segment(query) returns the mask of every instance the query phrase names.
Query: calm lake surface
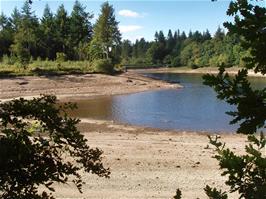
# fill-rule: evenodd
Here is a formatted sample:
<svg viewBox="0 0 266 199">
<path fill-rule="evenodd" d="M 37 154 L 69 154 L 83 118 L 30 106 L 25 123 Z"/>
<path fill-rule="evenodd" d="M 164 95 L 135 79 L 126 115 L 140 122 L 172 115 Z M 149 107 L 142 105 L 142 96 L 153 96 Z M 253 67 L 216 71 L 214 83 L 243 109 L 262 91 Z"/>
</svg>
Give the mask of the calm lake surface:
<svg viewBox="0 0 266 199">
<path fill-rule="evenodd" d="M 79 108 L 70 114 L 73 116 L 84 118 L 102 119 L 113 120 L 117 122 L 163 129 L 170 129 L 192 131 L 225 132 L 233 132 L 237 129 L 238 125 L 229 125 L 229 123 L 232 118 L 224 113 L 224 112 L 235 110 L 235 107 L 231 106 L 225 102 L 217 99 L 216 94 L 211 88 L 203 85 L 201 75 L 197 74 L 184 74 L 162 73 L 158 73 L 154 74 L 145 74 L 147 76 L 172 82 L 180 82 L 183 88 L 165 90 L 144 92 L 140 93 L 100 98 L 87 100 L 76 101 Z M 259 78 L 252 77 L 250 79 L 255 87 L 261 88 L 266 86 L 266 82 L 265 78 Z"/>
</svg>

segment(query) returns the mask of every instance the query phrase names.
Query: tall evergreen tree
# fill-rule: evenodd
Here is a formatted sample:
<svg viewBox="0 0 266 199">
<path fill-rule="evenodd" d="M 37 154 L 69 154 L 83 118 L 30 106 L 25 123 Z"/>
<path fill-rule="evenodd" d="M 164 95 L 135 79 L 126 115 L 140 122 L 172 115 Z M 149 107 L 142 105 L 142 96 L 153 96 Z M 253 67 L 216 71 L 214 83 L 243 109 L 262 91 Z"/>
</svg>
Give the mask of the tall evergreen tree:
<svg viewBox="0 0 266 199">
<path fill-rule="evenodd" d="M 0 56 L 1 58 L 4 54 L 9 55 L 10 53 L 9 49 L 13 41 L 13 34 L 12 25 L 10 19 L 6 17 L 3 13 L 1 13 L 0 18 L 0 47 L 1 45 L 0 52 Z"/>
<path fill-rule="evenodd" d="M 83 6 L 79 1 L 75 1 L 72 12 L 71 13 L 69 21 L 69 38 L 70 48 L 75 52 L 71 53 L 76 57 L 71 57 L 77 59 L 79 58 L 78 51 L 79 53 L 79 47 L 85 45 L 91 40 L 92 34 L 92 26 L 90 20 L 92 19 L 93 15 L 88 12 L 85 11 L 86 7 Z"/>
<path fill-rule="evenodd" d="M 114 9 L 108 2 L 106 2 L 102 4 L 101 8 L 101 12 L 98 19 L 97 20 L 94 28 L 94 32 L 93 39 L 91 44 L 92 44 L 91 48 L 96 48 L 100 50 L 102 52 L 98 52 L 98 57 L 100 54 L 100 57 L 110 58 L 110 55 L 114 56 L 112 52 L 116 52 L 111 48 L 116 48 L 121 42 L 121 35 L 118 28 L 118 23 L 115 18 Z"/>
<path fill-rule="evenodd" d="M 224 38 L 225 34 L 221 27 L 219 25 L 214 35 L 214 38 L 220 40 L 222 40 Z"/>
<path fill-rule="evenodd" d="M 55 16 L 55 21 L 57 33 L 56 34 L 56 48 L 57 52 L 62 52 L 66 54 L 67 54 L 68 50 L 69 42 L 68 38 L 69 34 L 69 18 L 66 9 L 65 9 L 63 4 L 61 5 L 60 5 Z"/>
<path fill-rule="evenodd" d="M 14 39 L 14 43 L 11 48 L 12 48 L 12 52 L 17 56 L 20 62 L 23 66 L 25 66 L 29 63 L 30 57 L 31 56 L 36 57 L 37 53 L 36 51 L 36 47 L 38 42 L 37 33 L 39 24 L 37 18 L 31 10 L 31 7 L 28 1 L 26 1 L 23 6 L 22 8 L 21 15 L 21 20 L 19 24 L 19 28 L 16 33 Z"/>
<path fill-rule="evenodd" d="M 18 29 L 19 25 L 19 24 L 21 20 L 21 14 L 17 8 L 16 6 L 11 14 L 11 19 L 12 27 L 15 33 Z"/>
<path fill-rule="evenodd" d="M 212 38 L 210 33 L 208 29 L 207 29 L 205 33 L 204 31 L 202 37 L 203 41 L 210 40 Z"/>
<path fill-rule="evenodd" d="M 166 47 L 167 54 L 171 54 L 173 49 L 176 44 L 176 43 L 171 30 L 169 29 L 167 38 Z M 177 35 L 175 36 L 176 38 L 177 40 Z"/>
<path fill-rule="evenodd" d="M 131 56 L 132 50 L 131 42 L 128 40 L 124 40 L 121 45 L 121 55 L 122 59 L 127 61 Z"/>
<path fill-rule="evenodd" d="M 55 19 L 53 14 L 50 9 L 50 7 L 46 4 L 41 21 L 41 26 L 42 38 L 41 43 L 42 41 L 42 57 L 48 58 L 50 59 L 54 59 L 56 55 L 56 32 Z"/>
</svg>

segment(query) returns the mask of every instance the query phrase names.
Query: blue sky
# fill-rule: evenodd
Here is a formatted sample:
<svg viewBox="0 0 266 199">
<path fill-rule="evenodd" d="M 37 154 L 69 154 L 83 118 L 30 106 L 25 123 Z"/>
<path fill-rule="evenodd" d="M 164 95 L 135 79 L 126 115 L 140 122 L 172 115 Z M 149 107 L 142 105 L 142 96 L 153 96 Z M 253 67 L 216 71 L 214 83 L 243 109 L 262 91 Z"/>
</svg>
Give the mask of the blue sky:
<svg viewBox="0 0 266 199">
<path fill-rule="evenodd" d="M 108 1 L 114 6 L 116 17 L 119 22 L 119 26 L 122 33 L 123 39 L 130 39 L 131 41 L 143 37 L 148 40 L 153 40 L 155 31 L 158 30 L 163 30 L 166 36 L 169 29 L 175 30 L 179 29 L 188 33 L 189 30 L 196 31 L 194 30 L 205 31 L 207 28 L 213 34 L 219 25 L 222 27 L 223 22 L 231 19 L 225 14 L 230 1 L 225 1 L 221 0 L 216 2 L 211 2 L 211 0 L 179 0 L 165 1 L 147 0 L 145 1 L 141 0 L 129 1 L 125 0 L 121 1 L 115 0 L 117 1 Z M 33 0 L 32 8 L 37 16 L 41 17 L 46 3 L 48 3 L 51 9 L 55 13 L 60 4 L 63 4 L 70 14 L 74 1 L 72 0 L 56 1 L 48 0 Z M 16 5 L 19 10 L 22 6 L 24 1 L 12 0 L 0 0 L 0 10 L 9 16 Z M 86 6 L 88 12 L 93 13 L 95 17 L 93 21 L 97 18 L 100 10 L 100 5 L 104 1 L 80 0 L 81 3 Z"/>
</svg>

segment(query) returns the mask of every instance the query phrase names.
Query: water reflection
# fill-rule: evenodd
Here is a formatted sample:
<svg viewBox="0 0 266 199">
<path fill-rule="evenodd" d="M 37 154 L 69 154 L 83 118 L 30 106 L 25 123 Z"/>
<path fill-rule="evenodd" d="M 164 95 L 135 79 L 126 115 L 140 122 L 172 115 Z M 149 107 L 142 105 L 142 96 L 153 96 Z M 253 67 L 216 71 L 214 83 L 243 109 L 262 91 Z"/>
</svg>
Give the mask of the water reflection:
<svg viewBox="0 0 266 199">
<path fill-rule="evenodd" d="M 185 87 L 181 89 L 173 89 L 147 92 L 125 95 L 109 97 L 105 97 L 97 99 L 77 101 L 79 107 L 78 111 L 72 112 L 72 115 L 84 118 L 107 119 L 129 124 L 140 125 L 164 129 L 173 129 L 195 131 L 224 132 L 233 132 L 237 129 L 238 125 L 229 125 L 229 123 L 232 118 L 224 113 L 235 109 L 236 108 L 216 98 L 216 93 L 209 87 L 202 85 L 202 80 L 201 75 L 193 74 L 147 74 L 150 76 L 161 79 L 171 81 L 178 81 Z M 265 79 L 252 78 L 253 85 L 257 87 L 265 87 Z"/>
<path fill-rule="evenodd" d="M 113 98 L 111 97 L 101 97 L 101 98 L 85 100 L 73 101 L 78 104 L 78 109 L 75 109 L 71 111 L 69 111 L 69 115 L 74 117 L 87 118 L 107 119 L 112 119 L 112 115 L 113 110 L 112 108 L 113 102 Z"/>
</svg>

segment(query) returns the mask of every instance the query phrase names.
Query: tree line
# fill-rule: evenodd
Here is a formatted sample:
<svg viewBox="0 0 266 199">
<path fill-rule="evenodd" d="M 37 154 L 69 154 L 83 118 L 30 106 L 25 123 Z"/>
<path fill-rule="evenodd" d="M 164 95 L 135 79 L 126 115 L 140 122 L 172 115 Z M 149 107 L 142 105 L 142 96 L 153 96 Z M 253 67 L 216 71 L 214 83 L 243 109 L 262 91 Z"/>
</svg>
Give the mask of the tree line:
<svg viewBox="0 0 266 199">
<path fill-rule="evenodd" d="M 121 41 L 121 36 L 115 16 L 113 7 L 106 2 L 102 4 L 100 15 L 93 25 L 91 21 L 93 17 L 92 13 L 86 11 L 86 7 L 82 5 L 79 1 L 75 1 L 73 8 L 69 15 L 63 4 L 59 6 L 55 14 L 51 10 L 47 4 L 42 16 L 39 20 L 32 10 L 30 2 L 26 1 L 20 11 L 16 7 L 9 18 L 2 13 L 0 16 L 0 58 L 6 58 L 13 59 L 25 65 L 32 59 L 49 60 L 87 60 L 92 61 L 102 59 L 110 59 L 112 64 L 119 63 L 127 65 L 148 66 L 153 65 L 178 67 L 179 66 L 203 67 L 204 66 L 218 66 L 222 65 L 227 66 L 244 66 L 244 59 L 250 55 L 249 50 L 244 49 L 240 44 L 240 38 L 236 35 L 230 35 L 225 33 L 219 26 L 213 37 L 207 29 L 202 33 L 198 31 L 186 33 L 179 30 L 175 31 L 169 30 L 166 37 L 162 31 L 156 31 L 154 41 L 147 41 L 143 38 L 137 40 L 133 43 L 128 40 Z M 105 62 L 101 64 L 109 64 Z"/>
<path fill-rule="evenodd" d="M 191 30 L 187 35 L 185 32 L 175 31 L 169 30 L 167 36 L 164 35 L 163 31 L 156 32 L 154 41 L 149 42 L 142 38 L 133 44 L 128 40 L 122 41 L 122 53 L 121 55 L 123 63 L 135 65 L 163 65 L 175 67 L 182 66 L 200 67 L 207 66 L 217 66 L 224 65 L 229 67 L 237 65 L 244 66 L 243 59 L 249 55 L 249 51 L 244 49 L 240 44 L 240 38 L 236 35 L 230 35 L 225 33 L 219 26 L 213 37 L 208 30 L 207 30 L 202 33 L 198 31 L 192 32 Z"/>
<path fill-rule="evenodd" d="M 27 63 L 29 59 L 54 60 L 58 58 L 65 60 L 91 60 L 97 58 L 111 58 L 112 56 L 111 51 L 112 47 L 118 45 L 122 39 L 118 27 L 118 23 L 115 18 L 113 7 L 107 2 L 103 3 L 101 7 L 101 13 L 96 21 L 96 22 L 93 26 L 91 22 L 94 15 L 86 11 L 86 7 L 82 5 L 79 1 L 75 1 L 73 8 L 69 15 L 63 4 L 59 6 L 55 14 L 51 10 L 47 4 L 44 10 L 43 15 L 39 20 L 31 9 L 31 4 L 26 0 L 20 12 L 16 7 L 13 11 L 10 17 L 5 16 L 3 12 L 0 16 L 0 57 L 6 56 L 11 57 L 22 63 Z"/>
</svg>

